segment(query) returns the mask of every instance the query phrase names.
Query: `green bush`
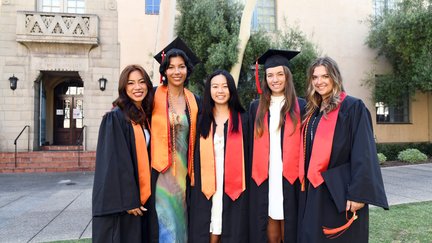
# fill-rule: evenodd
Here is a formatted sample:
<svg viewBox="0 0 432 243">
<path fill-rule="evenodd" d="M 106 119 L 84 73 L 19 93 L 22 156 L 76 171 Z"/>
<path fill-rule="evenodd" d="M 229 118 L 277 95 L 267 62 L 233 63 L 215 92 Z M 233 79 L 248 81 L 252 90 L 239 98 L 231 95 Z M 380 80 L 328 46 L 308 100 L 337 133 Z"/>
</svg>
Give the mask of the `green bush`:
<svg viewBox="0 0 432 243">
<path fill-rule="evenodd" d="M 399 152 L 410 148 L 414 148 L 417 149 L 423 153 L 430 157 L 432 156 L 432 143 L 379 143 L 377 144 L 376 145 L 377 149 L 377 153 L 382 153 L 386 155 L 388 161 L 398 160 L 398 156 Z"/>
<path fill-rule="evenodd" d="M 427 160 L 428 159 L 427 155 L 426 155 L 418 150 L 419 149 L 406 149 L 406 150 L 399 152 L 398 157 L 399 160 L 412 163 L 418 162 L 422 162 Z"/>
<path fill-rule="evenodd" d="M 387 161 L 387 157 L 382 153 L 378 153 L 377 156 L 378 156 L 379 164 L 381 164 Z"/>
</svg>

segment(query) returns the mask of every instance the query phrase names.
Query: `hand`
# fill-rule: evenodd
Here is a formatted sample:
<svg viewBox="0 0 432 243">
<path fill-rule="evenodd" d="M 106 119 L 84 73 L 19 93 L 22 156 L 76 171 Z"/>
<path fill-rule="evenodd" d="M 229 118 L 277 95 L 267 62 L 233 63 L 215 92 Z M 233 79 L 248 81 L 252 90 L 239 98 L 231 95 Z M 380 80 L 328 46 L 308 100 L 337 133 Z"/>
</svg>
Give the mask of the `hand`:
<svg viewBox="0 0 432 243">
<path fill-rule="evenodd" d="M 142 206 L 138 207 L 140 208 L 130 209 L 132 210 L 127 210 L 127 213 L 130 214 L 134 215 L 135 216 L 143 216 L 143 212 L 147 211 L 147 209 Z"/>
<path fill-rule="evenodd" d="M 359 210 L 364 207 L 365 204 L 360 202 L 356 202 L 348 200 L 347 201 L 346 208 L 347 212 L 349 210 L 354 213 L 355 211 Z"/>
</svg>

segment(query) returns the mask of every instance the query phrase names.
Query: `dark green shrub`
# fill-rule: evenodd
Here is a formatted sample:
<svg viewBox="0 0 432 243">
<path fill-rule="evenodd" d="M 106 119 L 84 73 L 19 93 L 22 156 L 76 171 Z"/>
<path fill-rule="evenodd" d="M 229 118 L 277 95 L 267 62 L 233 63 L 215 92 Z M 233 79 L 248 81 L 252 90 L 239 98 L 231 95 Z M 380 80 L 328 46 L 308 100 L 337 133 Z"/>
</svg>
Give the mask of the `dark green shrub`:
<svg viewBox="0 0 432 243">
<path fill-rule="evenodd" d="M 432 143 L 378 143 L 377 145 L 376 143 L 377 149 L 377 153 L 382 153 L 386 155 L 388 161 L 397 160 L 398 160 L 398 156 L 399 152 L 405 150 L 409 148 L 413 148 L 417 149 L 423 153 L 430 157 L 432 156 Z"/>
</svg>

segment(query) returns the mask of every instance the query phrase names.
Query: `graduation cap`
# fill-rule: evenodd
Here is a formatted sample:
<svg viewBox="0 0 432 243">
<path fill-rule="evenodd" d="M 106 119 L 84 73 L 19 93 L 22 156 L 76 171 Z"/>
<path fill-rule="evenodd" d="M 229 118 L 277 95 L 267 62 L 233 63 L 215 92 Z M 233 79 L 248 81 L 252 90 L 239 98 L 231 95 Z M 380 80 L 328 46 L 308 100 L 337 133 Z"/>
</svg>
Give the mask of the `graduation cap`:
<svg viewBox="0 0 432 243">
<path fill-rule="evenodd" d="M 260 95 L 262 92 L 260 86 L 258 71 L 258 64 L 260 64 L 264 65 L 264 69 L 273 68 L 271 67 L 284 66 L 289 67 L 290 62 L 289 61 L 301 52 L 298 51 L 286 50 L 268 49 L 265 53 L 260 56 L 256 61 L 255 74 L 257 91 Z"/>
<path fill-rule="evenodd" d="M 153 57 L 161 64 L 162 63 L 167 53 L 175 49 L 183 51 L 189 59 L 191 63 L 193 67 L 201 61 L 199 59 L 194 53 L 185 43 L 180 37 L 177 37 L 157 54 Z"/>
</svg>

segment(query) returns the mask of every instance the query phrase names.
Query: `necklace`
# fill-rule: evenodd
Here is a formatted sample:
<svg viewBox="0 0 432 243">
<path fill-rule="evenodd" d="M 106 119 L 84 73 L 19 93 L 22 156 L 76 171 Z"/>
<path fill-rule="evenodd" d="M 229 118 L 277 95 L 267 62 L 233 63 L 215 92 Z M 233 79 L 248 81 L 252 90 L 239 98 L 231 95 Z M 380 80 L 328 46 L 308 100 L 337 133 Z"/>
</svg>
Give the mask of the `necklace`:
<svg viewBox="0 0 432 243">
<path fill-rule="evenodd" d="M 171 132 L 170 136 L 171 144 L 173 146 L 170 146 L 171 150 L 171 159 L 173 168 L 172 172 L 174 177 L 176 174 L 176 139 L 178 130 L 177 129 L 179 125 L 180 127 L 180 115 L 177 114 L 175 110 L 175 104 L 172 99 L 172 97 L 168 88 L 168 102 L 170 126 L 170 132 Z M 184 96 L 185 102 L 186 103 L 186 107 L 189 117 L 193 117 L 191 115 L 191 111 L 189 102 L 185 94 Z M 190 156 L 193 155 L 194 151 L 192 150 L 194 150 L 193 145 L 192 147 L 188 149 L 188 157 L 192 157 Z M 190 130 L 190 134 L 189 141 L 190 142 L 192 138 L 192 134 L 195 134 L 193 130 L 194 128 L 191 126 L 189 126 Z M 193 163 L 190 164 L 192 172 L 194 169 Z M 184 94 L 184 90 L 183 93 Z"/>
<path fill-rule="evenodd" d="M 310 127 L 311 142 L 312 142 L 314 138 L 314 126 L 317 116 L 314 116 L 313 121 L 312 119 L 311 129 Z"/>
<path fill-rule="evenodd" d="M 179 117 L 176 113 L 175 110 L 175 104 L 172 100 L 172 98 L 171 94 L 168 88 L 168 97 L 169 117 L 170 121 L 171 139 L 171 157 L 173 169 L 173 174 L 175 177 L 176 165 L 176 152 L 175 154 L 176 148 L 176 143 L 177 125 L 180 121 Z"/>
</svg>

